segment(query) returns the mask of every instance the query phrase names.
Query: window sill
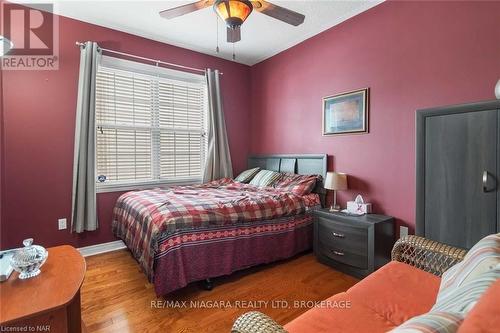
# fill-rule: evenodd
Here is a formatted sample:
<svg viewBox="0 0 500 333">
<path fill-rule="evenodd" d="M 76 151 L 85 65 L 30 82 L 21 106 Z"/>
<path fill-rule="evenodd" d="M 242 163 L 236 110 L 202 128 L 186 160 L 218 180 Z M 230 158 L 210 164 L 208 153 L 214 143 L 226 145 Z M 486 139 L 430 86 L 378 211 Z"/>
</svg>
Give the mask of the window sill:
<svg viewBox="0 0 500 333">
<path fill-rule="evenodd" d="M 151 188 L 163 187 L 176 186 L 201 184 L 201 179 L 185 179 L 187 180 L 171 181 L 153 181 L 137 183 L 126 183 L 104 184 L 96 184 L 96 193 L 122 192 L 136 190 L 153 189 Z"/>
</svg>

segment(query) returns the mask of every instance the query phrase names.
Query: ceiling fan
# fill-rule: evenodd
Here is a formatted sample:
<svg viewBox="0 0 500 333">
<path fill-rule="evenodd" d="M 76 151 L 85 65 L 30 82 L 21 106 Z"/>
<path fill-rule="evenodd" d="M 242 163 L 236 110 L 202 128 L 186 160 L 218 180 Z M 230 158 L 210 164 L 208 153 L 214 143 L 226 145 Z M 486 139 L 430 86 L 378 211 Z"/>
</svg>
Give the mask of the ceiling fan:
<svg viewBox="0 0 500 333">
<path fill-rule="evenodd" d="M 304 15 L 280 6 L 278 6 L 263 0 L 252 1 L 244 0 L 201 0 L 196 2 L 161 11 L 160 16 L 167 19 L 171 19 L 180 16 L 211 6 L 217 14 L 227 24 L 227 42 L 234 43 L 241 40 L 241 26 L 254 9 L 259 12 L 294 26 L 298 26 L 304 22 L 305 17 Z"/>
</svg>

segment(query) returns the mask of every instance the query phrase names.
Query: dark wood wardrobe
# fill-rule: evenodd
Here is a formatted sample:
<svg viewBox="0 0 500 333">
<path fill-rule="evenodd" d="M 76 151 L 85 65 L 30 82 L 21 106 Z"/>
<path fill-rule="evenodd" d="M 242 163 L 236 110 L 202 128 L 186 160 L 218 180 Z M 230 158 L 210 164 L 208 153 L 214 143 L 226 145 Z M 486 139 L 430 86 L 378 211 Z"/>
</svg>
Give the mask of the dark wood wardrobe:
<svg viewBox="0 0 500 333">
<path fill-rule="evenodd" d="M 500 100 L 420 110 L 416 114 L 416 133 L 417 137 L 416 158 L 416 233 L 427 238 L 467 249 L 471 247 L 480 239 L 486 235 L 500 231 L 500 193 L 498 189 L 500 172 Z"/>
</svg>

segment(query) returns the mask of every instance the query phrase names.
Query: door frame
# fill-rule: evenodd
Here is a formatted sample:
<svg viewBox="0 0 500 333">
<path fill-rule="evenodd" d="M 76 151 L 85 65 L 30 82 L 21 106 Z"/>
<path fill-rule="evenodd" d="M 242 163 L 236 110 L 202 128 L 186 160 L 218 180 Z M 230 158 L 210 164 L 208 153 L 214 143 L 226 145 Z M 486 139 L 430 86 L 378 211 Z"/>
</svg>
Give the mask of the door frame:
<svg viewBox="0 0 500 333">
<path fill-rule="evenodd" d="M 426 127 L 426 119 L 430 117 L 491 110 L 497 110 L 498 131 L 497 132 L 497 148 L 500 149 L 500 99 L 490 101 L 456 105 L 416 110 L 416 184 L 416 200 L 415 229 L 416 235 L 425 237 L 425 159 L 426 153 L 425 149 Z M 499 184 L 497 184 L 497 231 L 500 230 L 500 192 L 498 189 Z M 497 157 L 497 172 L 496 176 L 498 182 L 500 175 L 500 152 Z"/>
</svg>

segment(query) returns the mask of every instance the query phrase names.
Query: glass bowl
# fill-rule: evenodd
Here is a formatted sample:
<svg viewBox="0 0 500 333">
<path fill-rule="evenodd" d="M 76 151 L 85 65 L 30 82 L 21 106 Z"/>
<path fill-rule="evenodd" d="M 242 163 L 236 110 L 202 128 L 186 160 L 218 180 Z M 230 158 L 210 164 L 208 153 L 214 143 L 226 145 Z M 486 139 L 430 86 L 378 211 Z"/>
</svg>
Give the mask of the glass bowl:
<svg viewBox="0 0 500 333">
<path fill-rule="evenodd" d="M 34 277 L 41 273 L 40 268 L 45 262 L 48 256 L 48 251 L 44 247 L 37 245 L 33 245 L 33 238 L 23 240 L 24 248 L 17 249 L 11 259 L 11 265 L 15 271 L 19 272 L 19 279 L 25 279 Z"/>
</svg>

